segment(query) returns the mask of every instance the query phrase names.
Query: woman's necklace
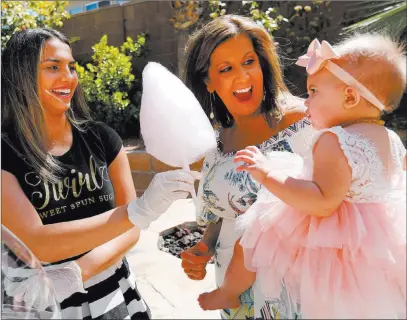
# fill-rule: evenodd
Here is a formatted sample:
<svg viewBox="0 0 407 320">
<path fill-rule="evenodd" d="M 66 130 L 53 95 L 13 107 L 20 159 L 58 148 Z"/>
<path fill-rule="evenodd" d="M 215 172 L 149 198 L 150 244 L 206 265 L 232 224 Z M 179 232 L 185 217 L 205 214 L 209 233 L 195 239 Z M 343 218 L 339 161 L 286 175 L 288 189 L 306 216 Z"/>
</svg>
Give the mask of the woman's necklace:
<svg viewBox="0 0 407 320">
<path fill-rule="evenodd" d="M 380 125 L 384 125 L 385 123 L 385 121 L 379 119 L 373 118 L 362 118 L 360 119 L 348 122 L 342 123 L 341 126 L 344 127 L 350 126 L 350 125 L 358 123 L 371 123 Z"/>
</svg>

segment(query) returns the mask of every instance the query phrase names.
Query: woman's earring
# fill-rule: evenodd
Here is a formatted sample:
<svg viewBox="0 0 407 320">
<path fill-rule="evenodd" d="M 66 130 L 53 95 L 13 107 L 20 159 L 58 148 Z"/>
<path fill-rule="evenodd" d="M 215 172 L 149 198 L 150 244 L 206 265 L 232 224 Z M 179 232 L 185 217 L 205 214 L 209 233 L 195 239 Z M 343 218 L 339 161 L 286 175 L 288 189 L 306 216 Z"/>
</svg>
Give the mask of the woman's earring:
<svg viewBox="0 0 407 320">
<path fill-rule="evenodd" d="M 210 107 L 211 105 L 210 119 L 213 120 L 214 118 L 213 106 L 212 97 L 214 101 L 215 99 L 214 94 L 212 93 L 210 93 Z"/>
<path fill-rule="evenodd" d="M 267 90 L 263 89 L 264 94 L 263 95 L 263 103 L 265 101 L 266 97 L 266 91 Z"/>
</svg>

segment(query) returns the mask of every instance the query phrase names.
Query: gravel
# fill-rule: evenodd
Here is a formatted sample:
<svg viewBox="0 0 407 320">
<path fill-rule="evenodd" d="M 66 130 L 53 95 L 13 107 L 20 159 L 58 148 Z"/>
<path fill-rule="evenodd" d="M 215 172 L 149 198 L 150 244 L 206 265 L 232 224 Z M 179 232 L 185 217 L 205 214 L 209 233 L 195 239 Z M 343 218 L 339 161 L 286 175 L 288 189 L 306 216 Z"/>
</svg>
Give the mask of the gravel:
<svg viewBox="0 0 407 320">
<path fill-rule="evenodd" d="M 193 246 L 202 239 L 205 229 L 204 227 L 188 228 L 183 228 L 175 227 L 173 232 L 163 236 L 159 236 L 158 247 L 161 251 L 169 253 L 178 258 L 183 251 Z M 208 263 L 213 263 L 213 258 L 212 260 Z"/>
</svg>

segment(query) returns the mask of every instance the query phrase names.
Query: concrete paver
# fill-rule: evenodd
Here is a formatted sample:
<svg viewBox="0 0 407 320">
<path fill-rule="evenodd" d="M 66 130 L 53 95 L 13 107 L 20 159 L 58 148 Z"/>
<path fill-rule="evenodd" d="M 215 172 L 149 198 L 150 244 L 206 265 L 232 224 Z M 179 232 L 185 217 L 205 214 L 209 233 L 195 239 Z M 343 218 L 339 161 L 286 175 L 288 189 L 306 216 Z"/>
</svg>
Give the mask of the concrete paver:
<svg viewBox="0 0 407 320">
<path fill-rule="evenodd" d="M 212 290 L 216 287 L 215 282 L 214 265 L 207 265 L 207 276 L 202 281 L 195 281 L 191 280 L 186 276 L 181 267 L 181 260 L 168 253 L 160 251 L 157 246 L 159 232 L 185 222 L 190 221 L 195 221 L 195 208 L 192 199 L 187 199 L 174 202 L 168 210 L 156 221 L 151 224 L 149 228 L 141 233 L 140 239 L 136 246 L 128 253 L 127 257 L 130 265 L 135 274 L 138 288 L 141 294 L 151 309 L 153 319 L 220 319 L 219 311 L 203 311 L 199 306 L 197 299 L 200 293 L 206 292 Z"/>
</svg>

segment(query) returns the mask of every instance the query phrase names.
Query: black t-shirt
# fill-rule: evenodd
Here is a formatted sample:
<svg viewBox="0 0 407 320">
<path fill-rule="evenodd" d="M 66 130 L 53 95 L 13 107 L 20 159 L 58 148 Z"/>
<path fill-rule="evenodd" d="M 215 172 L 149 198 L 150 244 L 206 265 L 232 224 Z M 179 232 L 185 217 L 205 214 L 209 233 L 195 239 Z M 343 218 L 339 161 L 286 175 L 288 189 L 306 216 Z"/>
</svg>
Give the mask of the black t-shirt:
<svg viewBox="0 0 407 320">
<path fill-rule="evenodd" d="M 94 216 L 107 211 L 115 207 L 114 192 L 108 173 L 108 168 L 119 152 L 122 146 L 122 140 L 114 130 L 99 122 L 89 121 L 84 127 L 84 131 L 79 130 L 72 126 L 73 142 L 71 147 L 64 155 L 55 157 L 62 165 L 64 172 L 56 183 L 44 182 L 21 154 L 21 147 L 11 132 L 2 133 L 1 149 L 2 169 L 11 173 L 16 177 L 22 189 L 37 211 L 43 223 L 48 224 L 76 220 Z"/>
</svg>

